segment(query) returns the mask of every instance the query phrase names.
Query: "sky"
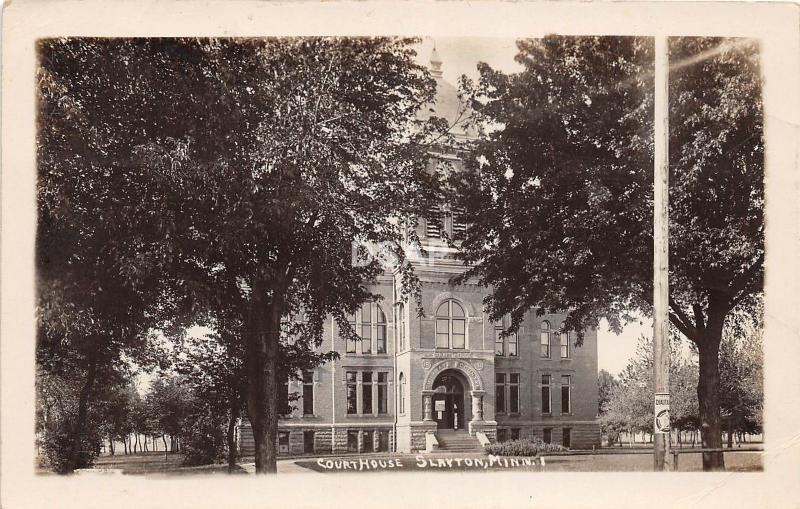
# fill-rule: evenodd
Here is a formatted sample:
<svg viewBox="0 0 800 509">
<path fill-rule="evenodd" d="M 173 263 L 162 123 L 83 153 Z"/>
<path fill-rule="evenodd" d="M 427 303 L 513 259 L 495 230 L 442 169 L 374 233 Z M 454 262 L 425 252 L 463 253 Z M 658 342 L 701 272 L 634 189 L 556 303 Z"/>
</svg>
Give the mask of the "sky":
<svg viewBox="0 0 800 509">
<path fill-rule="evenodd" d="M 505 72 L 519 72 L 523 68 L 513 60 L 517 50 L 514 38 L 448 37 L 424 37 L 417 50 L 419 63 L 428 65 L 434 44 L 442 62 L 442 70 L 444 79 L 457 87 L 460 75 L 465 75 L 474 80 L 478 79 L 477 62 L 485 62 L 495 69 Z M 622 371 L 635 352 L 637 341 L 640 336 L 652 337 L 652 319 L 642 317 L 637 321 L 626 325 L 619 336 L 610 330 L 604 320 L 598 328 L 598 369 L 604 369 L 615 375 Z"/>
</svg>

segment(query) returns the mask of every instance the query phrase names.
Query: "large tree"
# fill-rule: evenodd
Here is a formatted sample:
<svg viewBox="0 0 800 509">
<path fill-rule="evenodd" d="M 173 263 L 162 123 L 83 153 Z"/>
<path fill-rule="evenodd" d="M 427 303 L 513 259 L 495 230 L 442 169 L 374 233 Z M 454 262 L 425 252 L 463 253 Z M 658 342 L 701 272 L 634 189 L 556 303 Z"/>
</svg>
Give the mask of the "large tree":
<svg viewBox="0 0 800 509">
<path fill-rule="evenodd" d="M 466 83 L 477 121 L 489 128 L 467 161 L 467 170 L 454 178 L 455 194 L 472 225 L 460 241 L 465 262 L 474 265 L 463 277 L 475 277 L 495 290 L 486 302 L 493 318 L 510 312 L 516 326 L 526 310 L 567 310 L 566 327 L 579 332 L 606 317 L 616 329 L 631 310 L 652 311 L 653 97 L 653 41 L 647 37 L 553 37 L 519 41 L 517 60 L 524 68 L 517 74 L 503 74 L 482 63 L 478 84 Z M 751 41 L 680 37 L 670 42 L 670 322 L 699 348 L 698 394 L 704 447 L 721 447 L 718 355 L 723 328 L 733 310 L 749 310 L 763 286 L 763 152 L 761 90 L 757 44 Z M 703 454 L 704 469 L 724 469 L 722 454 Z"/>
<path fill-rule="evenodd" d="M 241 319 L 240 341 L 245 353 L 247 411 L 255 436 L 257 472 L 275 472 L 279 401 L 287 366 L 308 368 L 330 357 L 313 353 L 321 340 L 324 320 L 333 314 L 342 335 L 355 336 L 346 316 L 374 297 L 366 284 L 385 268 L 375 259 L 369 260 L 364 243 L 381 244 L 394 255 L 402 285 L 409 291 L 415 280 L 401 246 L 407 226 L 426 208 L 436 183 L 426 169 L 426 138 L 439 122 L 415 125 L 415 112 L 433 97 L 434 82 L 415 60 L 410 40 L 390 38 L 288 38 L 284 39 L 168 39 L 49 40 L 51 74 L 62 103 L 79 109 L 88 120 L 75 126 L 75 137 L 86 141 L 65 146 L 64 152 L 78 169 L 84 185 L 78 200 L 111 193 L 122 200 L 114 220 L 127 213 L 132 223 L 127 245 L 142 252 L 135 275 L 150 271 L 165 275 L 163 299 L 175 314 L 172 320 L 187 325 L 193 316 L 210 316 L 220 309 Z M 305 317 L 298 339 L 290 344 L 282 340 L 286 319 L 302 312 Z M 121 195 L 112 186 L 138 190 L 138 195 Z"/>
</svg>

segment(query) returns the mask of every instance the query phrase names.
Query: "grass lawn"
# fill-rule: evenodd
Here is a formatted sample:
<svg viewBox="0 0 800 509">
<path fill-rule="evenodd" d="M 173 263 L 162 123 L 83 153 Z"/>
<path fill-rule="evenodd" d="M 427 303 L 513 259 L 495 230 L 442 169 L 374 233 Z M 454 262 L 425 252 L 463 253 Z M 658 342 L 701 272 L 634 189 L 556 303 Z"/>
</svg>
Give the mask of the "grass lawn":
<svg viewBox="0 0 800 509">
<path fill-rule="evenodd" d="M 652 472 L 653 458 L 649 451 L 627 452 L 617 450 L 593 454 L 545 455 L 545 466 L 531 458 L 515 458 L 493 457 L 500 459 L 492 461 L 487 455 L 446 453 L 417 455 L 376 453 L 372 454 L 280 459 L 278 463 L 278 471 L 282 473 L 353 473 L 406 471 L 449 472 L 529 471 L 534 472 Z M 221 464 L 187 467 L 182 466 L 182 454 L 172 454 L 166 455 L 162 452 L 129 455 L 101 456 L 96 462 L 94 469 L 137 475 L 185 475 L 204 474 L 227 475 L 227 464 Z M 734 451 L 725 454 L 727 471 L 746 472 L 763 471 L 762 453 Z M 680 471 L 702 472 L 701 454 L 682 454 L 679 461 Z M 254 469 L 252 457 L 241 459 L 234 474 L 252 473 Z"/>
</svg>

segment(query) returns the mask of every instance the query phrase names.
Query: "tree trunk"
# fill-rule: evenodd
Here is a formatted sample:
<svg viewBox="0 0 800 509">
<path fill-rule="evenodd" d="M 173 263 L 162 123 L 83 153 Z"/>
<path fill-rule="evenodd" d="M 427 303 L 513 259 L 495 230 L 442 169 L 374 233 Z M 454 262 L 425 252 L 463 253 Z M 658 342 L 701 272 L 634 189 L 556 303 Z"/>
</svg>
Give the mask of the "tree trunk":
<svg viewBox="0 0 800 509">
<path fill-rule="evenodd" d="M 83 443 L 82 439 L 85 434 L 86 428 L 89 400 L 96 376 L 97 360 L 93 354 L 90 358 L 87 373 L 87 377 L 81 390 L 79 397 L 78 413 L 75 425 L 72 431 L 69 460 L 67 467 L 67 473 L 73 472 L 78 466 L 79 459 Z"/>
<path fill-rule="evenodd" d="M 719 393 L 720 378 L 719 371 L 719 347 L 721 339 L 723 320 L 717 320 L 713 327 L 710 323 L 702 338 L 697 343 L 699 354 L 699 379 L 697 388 L 701 429 L 702 448 L 722 448 L 722 438 Z M 725 470 L 723 452 L 702 453 L 703 471 L 710 471 Z"/>
<path fill-rule="evenodd" d="M 138 453 L 139 451 L 139 434 L 135 432 L 133 442 L 134 453 Z"/>
<path fill-rule="evenodd" d="M 164 447 L 165 455 L 166 455 L 167 451 L 168 453 L 166 438 L 165 439 L 165 434 L 162 434 L 161 436 Z"/>
<path fill-rule="evenodd" d="M 732 448 L 733 444 L 733 432 L 734 434 L 733 426 L 734 422 L 733 421 L 733 415 L 732 415 L 728 417 L 727 428 L 727 446 L 729 449 Z"/>
<path fill-rule="evenodd" d="M 279 300 L 275 299 L 276 292 L 273 288 L 273 298 L 268 304 L 265 300 L 266 290 L 263 282 L 255 281 L 253 289 L 248 331 L 246 331 L 246 367 L 248 375 L 247 409 L 253 433 L 255 449 L 255 469 L 257 474 L 277 473 L 277 455 L 276 446 L 278 415 L 278 392 L 279 388 L 277 371 L 278 363 L 278 351 L 280 335 L 280 322 L 282 307 Z"/>
<path fill-rule="evenodd" d="M 238 452 L 235 434 L 236 422 L 238 420 L 240 411 L 239 404 L 239 394 L 231 396 L 230 413 L 227 433 L 228 457 L 228 472 L 231 473 L 236 469 L 236 461 L 238 457 Z"/>
</svg>

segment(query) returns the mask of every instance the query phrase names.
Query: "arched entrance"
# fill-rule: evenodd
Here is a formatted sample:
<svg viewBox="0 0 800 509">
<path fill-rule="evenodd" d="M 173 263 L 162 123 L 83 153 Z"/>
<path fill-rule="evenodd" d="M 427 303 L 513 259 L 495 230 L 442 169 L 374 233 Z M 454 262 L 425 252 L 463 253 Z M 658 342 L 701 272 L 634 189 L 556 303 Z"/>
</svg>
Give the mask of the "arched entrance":
<svg viewBox="0 0 800 509">
<path fill-rule="evenodd" d="M 465 407 L 464 402 L 464 385 L 462 381 L 462 376 L 455 370 L 449 369 L 443 371 L 434 379 L 432 401 L 433 399 L 433 416 L 437 424 L 437 429 L 466 429 L 465 415 L 464 411 Z"/>
</svg>

